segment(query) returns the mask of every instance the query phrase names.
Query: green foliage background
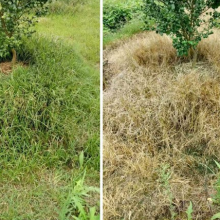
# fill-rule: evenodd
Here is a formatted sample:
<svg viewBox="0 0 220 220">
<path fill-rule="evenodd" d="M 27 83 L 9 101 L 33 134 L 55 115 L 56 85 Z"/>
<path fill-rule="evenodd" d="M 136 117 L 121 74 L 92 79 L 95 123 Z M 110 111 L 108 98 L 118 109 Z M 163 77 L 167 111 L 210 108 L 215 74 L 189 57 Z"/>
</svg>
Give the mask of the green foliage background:
<svg viewBox="0 0 220 220">
<path fill-rule="evenodd" d="M 213 28 L 218 25 L 217 19 L 220 17 L 220 13 L 213 8 L 220 6 L 220 1 L 212 0 L 207 1 L 205 0 L 200 0 L 190 1 L 192 0 L 181 1 L 177 0 L 163 1 L 144 0 L 144 10 L 146 17 L 146 30 L 154 30 L 160 34 L 166 34 L 171 36 L 173 40 L 173 45 L 177 50 L 178 56 L 185 56 L 189 55 L 189 50 L 191 49 L 195 50 L 198 44 L 202 38 L 208 38 L 209 35 L 213 34 Z M 154 20 L 155 25 L 151 26 L 151 20 Z"/>
</svg>

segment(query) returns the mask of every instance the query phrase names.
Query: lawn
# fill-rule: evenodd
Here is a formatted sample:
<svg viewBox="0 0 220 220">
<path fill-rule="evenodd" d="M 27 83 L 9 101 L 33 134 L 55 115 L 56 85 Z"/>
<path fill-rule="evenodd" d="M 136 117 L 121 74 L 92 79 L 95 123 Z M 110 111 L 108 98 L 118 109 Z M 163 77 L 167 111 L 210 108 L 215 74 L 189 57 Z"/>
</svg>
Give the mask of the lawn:
<svg viewBox="0 0 220 220">
<path fill-rule="evenodd" d="M 87 1 L 74 7 L 73 6 L 73 10 L 68 10 L 67 12 L 63 11 L 59 8 L 53 7 L 51 15 L 41 19 L 37 28 L 39 34 L 49 36 L 54 39 L 62 39 L 73 47 L 75 51 L 76 51 L 88 61 L 90 61 L 93 63 L 99 63 L 100 49 L 99 51 L 100 39 L 99 35 L 100 33 L 100 25 L 99 21 L 100 13 L 99 8 L 100 10 L 99 1 L 97 0 L 92 1 Z M 59 5 L 56 7 L 60 7 Z"/>
<path fill-rule="evenodd" d="M 26 64 L 15 69 L 8 75 L 0 74 L 0 101 L 1 105 L 0 116 L 0 143 L 1 147 L 0 156 L 0 219 L 9 220 L 21 220 L 54 219 L 65 220 L 78 218 L 82 219 L 98 219 L 99 207 L 99 132 L 99 71 L 98 67 L 99 57 L 99 13 L 99 1 L 86 1 L 79 3 L 72 0 L 64 2 L 65 11 L 58 11 L 50 9 L 50 14 L 41 19 L 37 27 L 37 33 L 28 39 L 24 39 L 24 45 L 18 54 L 20 60 Z M 84 36 L 87 29 L 92 37 Z M 65 10 L 69 10 L 69 14 L 66 17 Z M 91 21 L 92 25 L 87 25 Z M 54 9 L 56 5 L 52 5 Z"/>
</svg>

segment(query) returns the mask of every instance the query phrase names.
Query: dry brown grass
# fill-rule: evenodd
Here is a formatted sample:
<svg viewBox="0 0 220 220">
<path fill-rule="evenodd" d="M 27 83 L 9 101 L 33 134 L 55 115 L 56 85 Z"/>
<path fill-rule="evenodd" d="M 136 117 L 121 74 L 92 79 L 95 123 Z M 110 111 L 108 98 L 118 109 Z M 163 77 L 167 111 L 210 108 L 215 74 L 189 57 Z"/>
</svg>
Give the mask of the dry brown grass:
<svg viewBox="0 0 220 220">
<path fill-rule="evenodd" d="M 0 64 L 0 73 L 2 73 L 6 75 L 9 75 L 13 70 L 14 69 L 20 67 L 27 67 L 27 64 L 26 64 L 22 62 L 15 63 L 17 64 L 14 66 L 13 67 L 12 62 L 3 62 L 1 63 Z"/>
<path fill-rule="evenodd" d="M 207 200 L 214 194 L 213 185 L 216 181 L 215 176 L 210 170 L 215 170 L 214 159 L 220 158 L 220 47 L 220 32 L 216 31 L 214 35 L 199 44 L 199 61 L 196 69 L 192 69 L 190 63 L 176 58 L 176 53 L 169 38 L 165 36 L 162 37 L 153 33 L 143 33 L 136 36 L 116 47 L 107 49 L 105 53 L 105 72 L 104 111 L 104 220 L 134 219 L 159 220 L 171 219 L 171 206 L 177 215 L 175 219 L 183 220 L 187 218 L 185 212 L 191 200 L 193 202 L 194 212 L 194 219 L 208 220 L 218 209 Z M 168 164 L 171 175 L 168 188 L 162 181 L 161 168 Z"/>
<path fill-rule="evenodd" d="M 12 63 L 10 62 L 2 62 L 4 63 L 0 63 L 0 72 L 7 75 L 8 74 L 12 71 Z"/>
</svg>

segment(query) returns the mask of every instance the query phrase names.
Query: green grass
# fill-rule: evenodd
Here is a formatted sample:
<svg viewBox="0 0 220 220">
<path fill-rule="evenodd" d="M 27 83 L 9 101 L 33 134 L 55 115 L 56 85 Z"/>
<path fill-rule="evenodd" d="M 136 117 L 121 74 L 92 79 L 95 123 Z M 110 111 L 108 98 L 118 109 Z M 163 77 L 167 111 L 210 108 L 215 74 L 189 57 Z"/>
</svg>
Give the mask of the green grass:
<svg viewBox="0 0 220 220">
<path fill-rule="evenodd" d="M 93 0 L 83 4 L 78 4 L 78 6 L 73 9 L 73 13 L 66 13 L 52 14 L 45 18 L 41 18 L 39 24 L 37 28 L 38 33 L 48 36 L 54 39 L 62 39 L 67 42 L 87 60 L 95 64 L 99 63 L 100 47 L 99 49 L 100 41 L 99 37 L 100 31 L 100 25 L 99 21 L 100 15 L 100 8 L 99 4 L 100 4 L 99 0 Z"/>
<path fill-rule="evenodd" d="M 103 38 L 103 46 L 106 47 L 107 45 L 111 45 L 113 43 L 117 42 L 118 40 L 122 40 L 130 37 L 135 34 L 142 32 L 143 30 L 142 28 L 144 24 L 144 22 L 138 19 L 134 19 L 126 24 L 121 28 L 117 31 L 116 32 L 104 31 Z"/>
<path fill-rule="evenodd" d="M 65 16 L 61 14 L 57 15 L 50 15 L 42 20 L 38 25 L 37 32 L 32 38 L 24 40 L 24 45 L 19 52 L 19 59 L 28 61 L 30 66 L 17 68 L 9 75 L 0 75 L 0 144 L 1 148 L 0 155 L 0 220 L 27 220 L 48 219 L 70 220 L 78 217 L 83 220 L 91 220 L 98 219 L 99 205 L 99 195 L 96 188 L 91 188 L 86 185 L 99 187 L 99 71 L 96 66 L 99 59 L 99 17 L 92 17 L 99 9 L 98 1 L 94 1 L 93 4 L 85 2 L 77 7 L 83 9 L 78 10 L 72 15 Z M 87 12 L 91 12 L 83 21 L 77 20 L 81 24 L 75 29 L 79 32 L 74 36 L 74 29 L 68 32 L 66 26 L 81 17 L 84 7 Z M 95 34 L 90 42 L 85 36 L 79 37 L 87 28 L 83 26 L 86 21 L 94 21 L 89 30 Z M 53 25 L 49 30 L 44 20 L 51 19 Z M 78 201 L 77 206 L 73 201 Z M 74 39 L 69 38 L 71 35 Z M 96 27 L 96 30 L 91 30 Z"/>
</svg>

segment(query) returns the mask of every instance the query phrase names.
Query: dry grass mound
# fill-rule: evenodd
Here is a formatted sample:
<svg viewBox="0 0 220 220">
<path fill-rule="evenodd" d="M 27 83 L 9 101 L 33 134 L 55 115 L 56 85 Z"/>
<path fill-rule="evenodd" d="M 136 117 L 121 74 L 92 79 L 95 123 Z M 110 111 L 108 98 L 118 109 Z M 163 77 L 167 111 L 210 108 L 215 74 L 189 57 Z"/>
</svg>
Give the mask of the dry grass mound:
<svg viewBox="0 0 220 220">
<path fill-rule="evenodd" d="M 199 44 L 199 61 L 196 68 L 192 69 L 190 63 L 177 59 L 176 52 L 173 48 L 171 40 L 167 36 L 162 37 L 153 33 L 144 33 L 136 36 L 115 48 L 107 49 L 106 54 L 104 105 L 104 219 L 108 220 L 131 219 L 177 219 L 188 219 L 185 212 L 191 200 L 194 208 L 193 219 L 206 220 L 218 211 L 218 207 L 210 203 L 208 199 L 214 194 L 213 186 L 216 180 L 214 173 L 216 169 L 214 161 L 220 159 L 220 64 L 219 60 L 220 54 L 220 32 L 216 31 L 214 35 Z"/>
<path fill-rule="evenodd" d="M 12 68 L 12 63 L 10 62 L 2 62 L 4 63 L 0 63 L 0 72 L 4 74 L 9 74 L 12 70 L 13 66 Z"/>
</svg>

